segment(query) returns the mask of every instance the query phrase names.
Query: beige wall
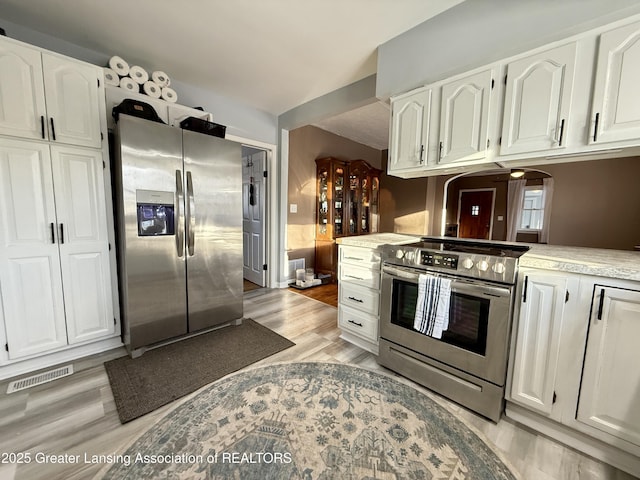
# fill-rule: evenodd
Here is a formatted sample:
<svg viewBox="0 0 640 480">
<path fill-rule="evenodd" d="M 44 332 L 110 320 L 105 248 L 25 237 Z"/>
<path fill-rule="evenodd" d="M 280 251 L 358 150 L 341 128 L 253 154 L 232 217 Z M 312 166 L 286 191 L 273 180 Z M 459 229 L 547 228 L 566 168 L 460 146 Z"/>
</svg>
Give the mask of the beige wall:
<svg viewBox="0 0 640 480">
<path fill-rule="evenodd" d="M 384 150 L 383 154 L 384 170 L 381 180 L 380 207 L 380 216 L 381 220 L 380 227 L 382 232 L 390 232 L 412 234 L 426 234 L 429 217 L 429 209 L 427 205 L 427 190 L 428 178 L 404 179 L 386 175 L 388 151 Z"/>
<path fill-rule="evenodd" d="M 289 259 L 305 258 L 306 266 L 314 266 L 315 250 L 316 167 L 315 159 L 331 156 L 343 160 L 363 159 L 375 168 L 381 168 L 381 151 L 355 142 L 312 126 L 306 126 L 289 132 L 289 161 L 288 178 L 287 235 L 288 255 Z M 297 213 L 290 213 L 290 204 L 297 204 Z"/>
</svg>

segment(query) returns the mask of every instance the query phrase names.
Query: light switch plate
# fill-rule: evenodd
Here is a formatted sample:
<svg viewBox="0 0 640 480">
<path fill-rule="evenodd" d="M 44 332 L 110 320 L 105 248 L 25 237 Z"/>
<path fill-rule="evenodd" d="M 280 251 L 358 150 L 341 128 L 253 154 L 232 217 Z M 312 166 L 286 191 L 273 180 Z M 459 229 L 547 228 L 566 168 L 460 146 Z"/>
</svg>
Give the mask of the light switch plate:
<svg viewBox="0 0 640 480">
<path fill-rule="evenodd" d="M 291 205 L 290 203 L 290 213 L 297 213 L 297 204 L 292 203 Z"/>
</svg>

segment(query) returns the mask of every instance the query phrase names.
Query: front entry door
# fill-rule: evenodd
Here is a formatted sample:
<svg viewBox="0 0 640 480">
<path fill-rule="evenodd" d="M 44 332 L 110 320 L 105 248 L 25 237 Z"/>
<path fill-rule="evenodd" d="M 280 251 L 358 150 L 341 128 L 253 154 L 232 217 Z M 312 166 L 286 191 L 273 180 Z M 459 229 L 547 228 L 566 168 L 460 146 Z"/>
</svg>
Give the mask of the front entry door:
<svg viewBox="0 0 640 480">
<path fill-rule="evenodd" d="M 266 151 L 243 147 L 243 274 L 245 279 L 262 287 L 265 287 L 264 251 L 264 214 L 265 192 L 265 179 L 264 175 L 266 160 Z"/>
<path fill-rule="evenodd" d="M 494 190 L 475 190 L 471 191 L 461 191 L 460 197 L 458 217 L 459 229 L 458 238 L 490 239 L 492 223 L 492 217 L 494 194 Z"/>
</svg>

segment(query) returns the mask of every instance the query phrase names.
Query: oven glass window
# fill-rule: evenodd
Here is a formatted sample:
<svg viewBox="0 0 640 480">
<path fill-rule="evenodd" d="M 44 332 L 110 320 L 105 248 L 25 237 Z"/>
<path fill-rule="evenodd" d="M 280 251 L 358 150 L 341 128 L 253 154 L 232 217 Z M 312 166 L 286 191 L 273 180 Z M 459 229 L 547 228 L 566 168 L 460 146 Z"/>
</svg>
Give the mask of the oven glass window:
<svg viewBox="0 0 640 480">
<path fill-rule="evenodd" d="M 486 352 L 487 330 L 490 301 L 489 299 L 458 293 L 451 291 L 449 326 L 439 340 L 484 356 Z M 418 296 L 418 284 L 393 279 L 393 293 L 391 319 L 391 323 L 419 333 L 414 328 L 415 309 Z"/>
</svg>

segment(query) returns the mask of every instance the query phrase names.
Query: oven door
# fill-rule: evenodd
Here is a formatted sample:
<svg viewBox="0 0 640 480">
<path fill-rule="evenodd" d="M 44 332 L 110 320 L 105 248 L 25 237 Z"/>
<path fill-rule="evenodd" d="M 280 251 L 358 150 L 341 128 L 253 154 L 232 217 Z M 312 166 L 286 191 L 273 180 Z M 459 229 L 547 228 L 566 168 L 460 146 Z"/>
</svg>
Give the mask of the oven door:
<svg viewBox="0 0 640 480">
<path fill-rule="evenodd" d="M 444 332 L 441 339 L 431 337 L 413 329 L 418 291 L 418 281 L 421 270 L 384 264 L 382 273 L 380 327 L 380 337 L 443 363 L 500 386 L 505 383 L 511 311 L 512 287 L 495 285 L 480 281 L 451 276 L 439 273 L 427 272 L 433 275 L 451 279 L 451 294 L 448 330 Z"/>
</svg>

